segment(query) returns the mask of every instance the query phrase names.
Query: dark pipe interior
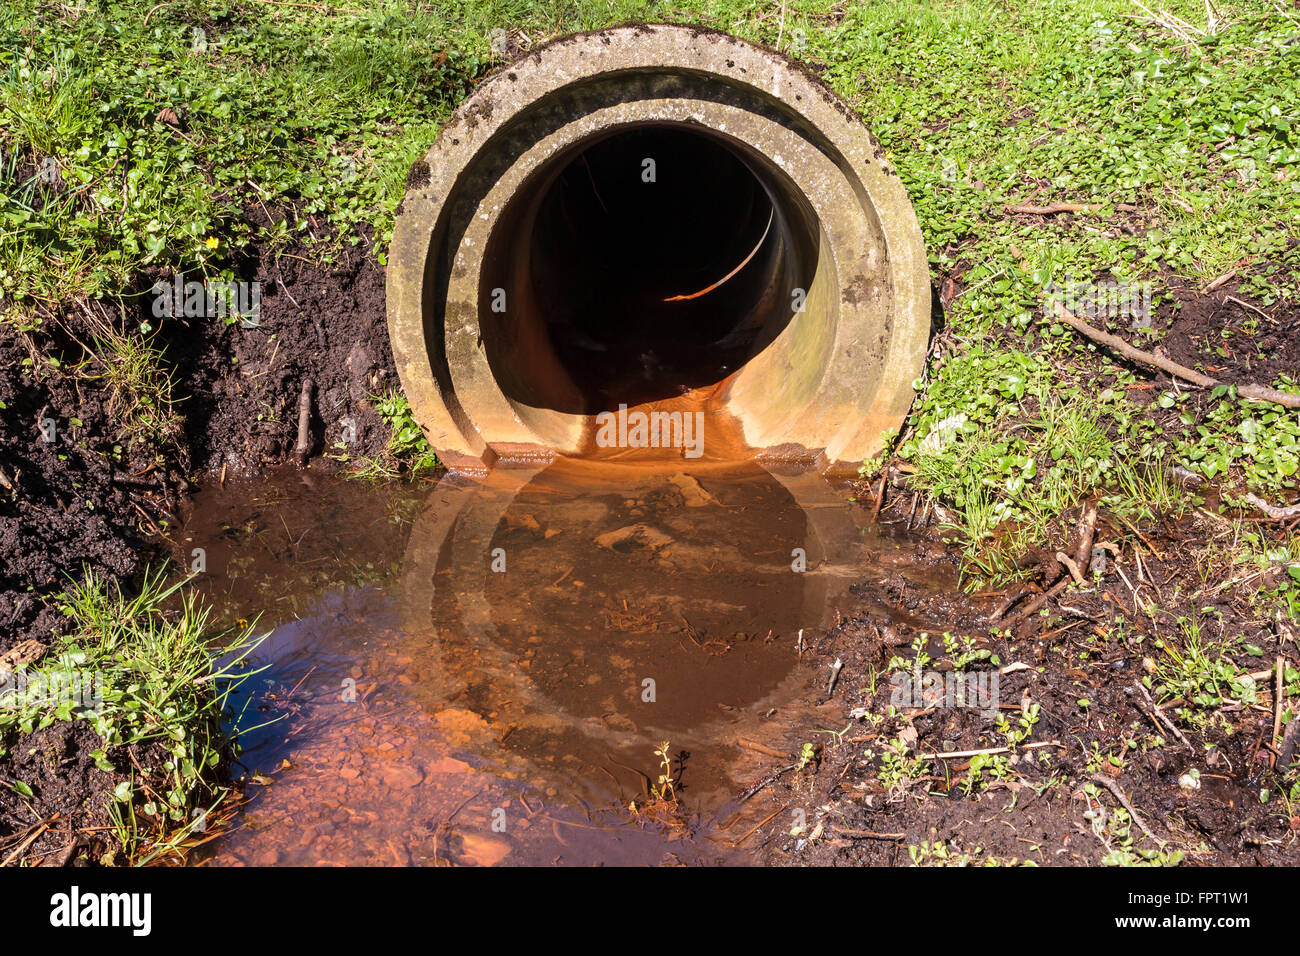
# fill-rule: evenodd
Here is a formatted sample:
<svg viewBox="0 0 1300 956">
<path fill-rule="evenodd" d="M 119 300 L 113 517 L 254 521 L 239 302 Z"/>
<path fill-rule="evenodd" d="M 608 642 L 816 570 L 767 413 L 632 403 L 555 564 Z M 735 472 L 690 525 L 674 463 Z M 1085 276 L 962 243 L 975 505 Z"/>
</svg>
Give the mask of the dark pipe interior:
<svg viewBox="0 0 1300 956">
<path fill-rule="evenodd" d="M 584 414 L 667 398 L 724 380 L 779 334 L 791 317 L 791 290 L 814 272 L 817 248 L 812 213 L 754 159 L 743 157 L 719 138 L 679 125 L 644 125 L 590 141 L 562 157 L 505 211 L 485 256 L 485 284 L 509 290 L 508 314 L 481 316 L 489 361 L 505 393 L 531 406 Z M 547 369 L 565 379 L 564 388 L 548 388 Z M 540 348 L 550 352 L 546 362 L 530 362 L 527 353 Z M 654 181 L 646 181 L 646 159 L 654 161 Z"/>
</svg>

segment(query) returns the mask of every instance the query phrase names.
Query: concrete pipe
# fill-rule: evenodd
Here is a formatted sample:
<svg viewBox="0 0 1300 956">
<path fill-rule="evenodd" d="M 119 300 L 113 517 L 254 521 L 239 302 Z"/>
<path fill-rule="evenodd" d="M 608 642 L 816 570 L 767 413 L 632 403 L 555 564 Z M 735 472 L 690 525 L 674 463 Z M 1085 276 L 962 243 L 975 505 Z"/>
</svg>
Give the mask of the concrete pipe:
<svg viewBox="0 0 1300 956">
<path fill-rule="evenodd" d="M 659 447 L 682 457 L 791 459 L 829 470 L 851 469 L 880 449 L 884 433 L 901 426 L 930 333 L 928 267 L 917 219 L 895 170 L 859 119 L 817 80 L 777 53 L 719 33 L 678 26 L 644 24 L 567 37 L 540 49 L 486 80 L 448 122 L 426 157 L 414 165 L 396 221 L 387 278 L 388 321 L 402 386 L 432 446 L 453 470 L 481 472 L 498 460 L 548 461 L 558 454 L 627 456 L 634 447 Z"/>
</svg>

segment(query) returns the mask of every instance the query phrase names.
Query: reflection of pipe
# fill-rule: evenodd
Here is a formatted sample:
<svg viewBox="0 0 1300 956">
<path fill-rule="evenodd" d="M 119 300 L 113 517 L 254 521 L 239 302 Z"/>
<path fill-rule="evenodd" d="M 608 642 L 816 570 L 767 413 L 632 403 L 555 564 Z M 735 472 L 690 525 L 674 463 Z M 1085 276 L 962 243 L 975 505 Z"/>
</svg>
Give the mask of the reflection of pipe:
<svg viewBox="0 0 1300 956">
<path fill-rule="evenodd" d="M 665 297 L 693 327 L 721 328 L 702 357 L 673 331 L 641 351 L 655 358 L 631 405 L 671 398 L 682 390 L 723 386 L 724 411 L 740 428 L 745 446 L 772 456 L 852 467 L 881 448 L 882 434 L 899 426 L 912 399 L 911 383 L 920 371 L 929 330 L 929 269 L 914 211 L 883 150 L 841 100 L 778 54 L 722 34 L 682 26 L 642 25 L 565 38 L 531 53 L 478 87 L 413 171 L 396 223 L 387 276 L 389 328 L 403 388 L 432 445 L 452 468 L 479 474 L 496 459 L 546 461 L 555 453 L 579 454 L 595 413 L 618 406 L 610 388 L 555 341 L 574 322 L 606 322 L 599 348 L 637 324 L 605 306 L 568 298 L 592 263 L 561 256 L 563 275 L 537 271 L 555 237 L 543 217 L 569 164 L 587 160 L 622 136 L 647 136 L 668 158 L 725 152 L 703 194 L 735 193 L 737 208 L 756 195 L 771 203 L 765 240 L 722 280 L 697 293 Z M 713 228 L 719 255 L 731 256 L 737 235 L 727 216 L 678 223 L 682 240 Z M 634 173 L 620 166 L 602 175 L 595 216 Z M 665 175 L 664 190 L 701 188 Z M 695 263 L 704 272 L 729 268 L 724 261 Z M 631 316 L 655 326 L 657 314 Z M 686 289 L 699 282 L 679 275 Z"/>
<path fill-rule="evenodd" d="M 526 489 L 547 488 L 549 479 L 575 471 L 573 478 L 556 480 L 556 489 L 573 489 L 575 504 L 595 501 L 599 495 L 631 487 L 647 475 L 646 469 L 605 465 L 600 471 L 579 464 L 567 463 L 549 468 L 496 468 L 479 484 L 452 475 L 435 487 L 413 527 L 403 565 L 400 600 L 402 626 L 420 646 L 442 654 L 439 695 L 444 701 L 462 696 L 467 687 L 462 666 L 472 663 L 471 680 L 490 680 L 493 707 L 518 705 L 511 725 L 529 724 L 551 736 L 561 731 L 580 734 L 596 749 L 646 748 L 659 740 L 657 730 L 639 724 L 636 732 L 603 725 L 566 711 L 551 691 L 520 665 L 515 651 L 505 645 L 493 619 L 493 607 L 487 596 L 494 537 L 513 509 L 544 515 L 533 505 L 519 505 L 519 494 Z M 795 613 L 778 639 L 794 659 L 792 642 L 798 629 L 829 626 L 836 594 L 848 588 L 848 577 L 825 573 L 829 568 L 851 564 L 861 570 L 864 561 L 863 532 L 854 517 L 858 512 L 816 473 L 785 475 L 765 471 L 746 465 L 744 480 L 785 489 L 806 531 L 802 538 L 780 544 L 787 557 L 798 547 L 806 551 L 808 572 L 784 571 L 785 577 L 764 582 L 781 589 L 782 602 Z M 696 730 L 704 739 L 723 740 L 760 730 L 735 723 L 754 719 L 775 702 L 795 696 L 785 685 L 755 694 L 765 700 L 747 701 L 743 713 L 714 718 Z M 706 491 L 720 489 L 737 467 L 714 465 L 690 469 L 689 474 Z M 663 587 L 681 586 L 676 575 L 664 573 Z M 546 634 L 547 621 L 541 620 L 542 635 L 563 643 L 565 634 Z M 619 648 L 617 636 L 610 634 L 609 651 Z M 601 476 L 588 486 L 581 483 L 595 474 Z M 597 608 L 592 606 L 592 620 L 597 623 Z M 538 548 L 555 547 L 539 540 Z M 795 684 L 807 678 L 790 677 Z"/>
<path fill-rule="evenodd" d="M 412 529 L 402 567 L 401 602 L 403 627 L 417 635 L 449 624 L 431 616 L 431 600 L 437 588 L 453 596 L 460 610 L 457 623 L 469 633 L 491 633 L 494 627 L 484 589 L 489 571 L 491 540 L 520 492 L 548 469 L 544 466 L 496 468 L 480 481 L 466 480 L 453 474 L 444 478 L 429 495 Z M 805 575 L 804 606 L 817 609 L 817 616 L 802 625 L 809 628 L 823 627 L 833 615 L 826 575 L 815 573 L 820 567 L 844 564 L 861 558 L 863 528 L 855 519 L 857 513 L 844 497 L 818 474 L 771 466 L 766 473 L 786 490 L 808 522 L 809 537 L 790 546 L 804 548 L 812 574 Z M 725 482 L 734 465 L 714 466 L 690 470 L 690 475 L 708 483 L 711 478 Z M 633 465 L 625 470 L 629 476 L 648 473 Z M 439 581 L 438 568 L 449 568 L 450 574 Z M 618 466 L 602 465 L 608 473 Z"/>
</svg>

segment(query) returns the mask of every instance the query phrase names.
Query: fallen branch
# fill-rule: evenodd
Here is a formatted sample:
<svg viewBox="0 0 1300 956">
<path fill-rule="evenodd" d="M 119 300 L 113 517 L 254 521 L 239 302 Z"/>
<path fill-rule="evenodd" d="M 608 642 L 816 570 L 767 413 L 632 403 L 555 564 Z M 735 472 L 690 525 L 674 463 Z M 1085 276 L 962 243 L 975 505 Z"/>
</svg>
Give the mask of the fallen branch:
<svg viewBox="0 0 1300 956">
<path fill-rule="evenodd" d="M 739 838 L 729 844 L 732 848 L 737 847 L 751 836 L 760 828 L 765 825 L 773 819 L 779 814 L 785 811 L 789 806 L 788 804 L 779 808 L 757 823 L 752 828 Z"/>
<path fill-rule="evenodd" d="M 835 833 L 854 839 L 869 839 L 894 841 L 906 839 L 906 833 L 890 833 L 833 827 Z"/>
<path fill-rule="evenodd" d="M 1005 619 L 1005 627 L 1012 628 L 1038 611 L 1051 600 L 1060 595 L 1074 579 L 1066 573 L 1048 590 L 1041 593 L 1019 610 Z M 1077 530 L 1078 538 L 1075 551 L 1076 566 L 1084 564 L 1085 555 L 1090 554 L 1095 535 L 1097 512 L 1095 504 L 1086 502 Z M 1058 551 L 1058 558 L 1066 556 Z"/>
<path fill-rule="evenodd" d="M 973 750 L 944 752 L 938 752 L 926 754 L 918 754 L 917 759 L 925 760 L 965 758 L 983 755 L 992 755 L 1010 752 L 1009 746 Z M 1060 747 L 1065 746 L 1058 741 L 1048 741 L 1044 742 L 1036 742 L 1022 745 L 1020 749 L 1025 750 L 1039 749 L 1045 747 Z"/>
<path fill-rule="evenodd" d="M 1055 317 L 1088 338 L 1113 350 L 1135 362 L 1160 369 L 1174 376 L 1201 387 L 1212 387 L 1225 384 L 1229 384 L 1152 353 L 1138 349 L 1119 337 L 1103 331 L 1085 322 L 1065 309 L 1061 309 Z M 1291 408 L 1300 408 L 1300 395 L 1287 393 L 1268 387 L 1251 384 L 1236 384 L 1238 396 L 1253 400 L 1269 402 Z"/>
<path fill-rule="evenodd" d="M 1206 294 L 1216 290 L 1229 281 L 1237 274 L 1235 268 L 1217 277 L 1201 289 L 1201 294 Z"/>
<path fill-rule="evenodd" d="M 1127 810 L 1133 822 L 1137 824 L 1144 833 L 1162 847 L 1166 846 L 1166 841 L 1158 837 L 1149 829 L 1141 816 L 1128 799 L 1122 790 L 1114 781 L 1102 774 L 1092 774 L 1089 779 L 1106 787 Z"/>
<path fill-rule="evenodd" d="M 1066 566 L 1076 584 L 1085 585 L 1086 581 L 1081 573 L 1080 566 L 1070 557 L 1063 552 L 1058 551 L 1055 556 L 1057 560 Z"/>
<path fill-rule="evenodd" d="M 1049 601 L 1060 595 L 1071 582 L 1072 578 L 1067 575 L 1061 578 L 1056 584 L 1047 591 L 1041 593 L 1016 613 L 1005 619 L 1005 627 L 1011 628 L 1042 608 Z"/>
<path fill-rule="evenodd" d="M 1080 521 L 1077 530 L 1078 537 L 1074 558 L 1074 564 L 1079 567 L 1086 566 L 1091 555 L 1095 538 L 1098 513 L 1095 503 L 1089 501 L 1084 504 Z"/>
<path fill-rule="evenodd" d="M 738 798 L 738 802 L 743 803 L 768 786 L 773 783 L 786 773 L 797 769 L 797 764 L 791 764 L 779 769 L 759 783 L 755 785 L 745 792 Z"/>
<path fill-rule="evenodd" d="M 1158 724 L 1163 726 L 1170 730 L 1189 751 L 1195 753 L 1195 749 L 1183 734 L 1158 707 L 1143 684 L 1139 681 L 1135 685 L 1150 705 L 1151 711 Z"/>
<path fill-rule="evenodd" d="M 876 523 L 879 515 L 884 498 L 884 493 L 887 479 L 887 475 L 882 474 L 879 487 L 874 504 L 872 514 L 872 524 Z"/>
<path fill-rule="evenodd" d="M 0 657 L 0 685 L 7 684 L 14 674 L 18 667 L 35 663 L 45 654 L 46 646 L 34 640 L 26 640 L 16 645 Z"/>
<path fill-rule="evenodd" d="M 1286 692 L 1286 686 L 1284 680 L 1284 659 L 1280 655 L 1276 657 L 1275 687 L 1274 692 L 1274 720 L 1269 744 L 1276 746 L 1280 732 L 1282 714 L 1284 707 Z"/>
<path fill-rule="evenodd" d="M 1255 312 L 1271 323 L 1275 323 L 1275 319 L 1267 313 L 1255 306 L 1239 298 L 1229 295 L 1224 296 L 1225 301 L 1230 301 Z"/>
<path fill-rule="evenodd" d="M 827 693 L 828 698 L 833 695 L 835 687 L 837 683 L 842 669 L 844 665 L 841 659 L 837 657 L 833 665 L 831 665 L 831 674 L 828 682 Z"/>
<path fill-rule="evenodd" d="M 1002 600 L 989 616 L 990 624 L 998 621 L 1019 601 L 1033 589 L 1026 585 L 1018 585 L 1009 589 Z"/>
<path fill-rule="evenodd" d="M 743 738 L 737 738 L 736 742 L 739 747 L 757 752 L 771 757 L 780 758 L 786 757 L 787 754 L 753 741 Z"/>
<path fill-rule="evenodd" d="M 1036 205 L 1030 204 L 1008 205 L 1004 207 L 1005 211 L 1012 214 L 1050 215 L 1059 213 L 1092 211 L 1100 207 L 1096 204 L 1085 204 L 1061 202 L 1056 202 L 1046 205 Z"/>
<path fill-rule="evenodd" d="M 1282 521 L 1300 517 L 1300 503 L 1287 506 L 1275 506 L 1257 496 L 1248 493 L 1243 498 L 1272 519 Z"/>
<path fill-rule="evenodd" d="M 58 819 L 60 814 L 56 813 L 49 818 L 32 825 L 22 839 L 20 843 L 0 864 L 0 868 L 9 867 L 50 827 L 51 823 Z"/>
<path fill-rule="evenodd" d="M 1277 765 L 1284 773 L 1294 766 L 1293 762 L 1300 740 L 1300 715 L 1293 718 L 1289 724 L 1278 749 L 1278 758 Z"/>
<path fill-rule="evenodd" d="M 312 446 L 310 431 L 310 424 L 312 408 L 312 400 L 313 380 L 308 376 L 303 382 L 300 395 L 297 440 L 294 452 L 295 459 L 299 467 L 304 467 Z"/>
</svg>

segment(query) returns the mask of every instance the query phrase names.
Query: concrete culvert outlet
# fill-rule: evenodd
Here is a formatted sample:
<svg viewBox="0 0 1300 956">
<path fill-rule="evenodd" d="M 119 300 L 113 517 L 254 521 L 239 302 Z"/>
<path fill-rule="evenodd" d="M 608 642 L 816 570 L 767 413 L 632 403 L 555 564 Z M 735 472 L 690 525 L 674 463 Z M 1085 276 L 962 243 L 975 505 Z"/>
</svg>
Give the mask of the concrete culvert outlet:
<svg viewBox="0 0 1300 956">
<path fill-rule="evenodd" d="M 459 110 L 412 173 L 397 220 L 388 269 L 388 317 L 399 373 L 415 416 L 449 468 L 479 472 L 500 459 L 546 460 L 557 454 L 627 456 L 648 442 L 625 422 L 639 411 L 695 416 L 703 431 L 692 444 L 665 426 L 659 451 L 686 456 L 783 458 L 848 470 L 881 448 L 883 435 L 902 424 L 923 361 L 929 330 L 929 275 L 919 227 L 904 189 L 882 150 L 855 115 L 820 83 L 776 53 L 722 34 L 676 26 L 621 27 L 557 40 L 491 77 Z"/>
</svg>

